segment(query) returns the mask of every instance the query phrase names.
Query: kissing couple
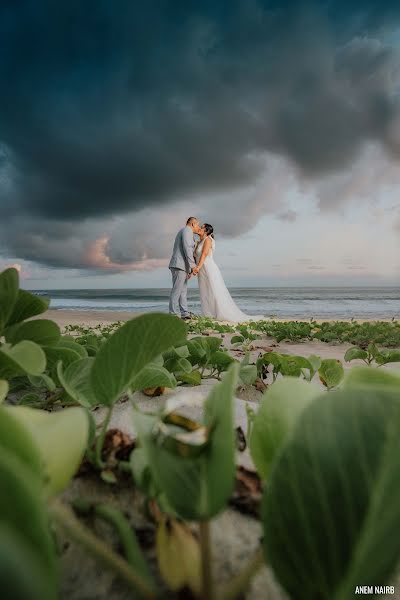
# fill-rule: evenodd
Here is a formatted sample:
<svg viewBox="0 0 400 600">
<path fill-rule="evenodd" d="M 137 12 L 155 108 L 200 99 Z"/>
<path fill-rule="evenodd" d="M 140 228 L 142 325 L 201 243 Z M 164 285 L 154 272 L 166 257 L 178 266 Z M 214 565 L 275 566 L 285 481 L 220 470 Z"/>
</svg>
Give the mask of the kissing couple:
<svg viewBox="0 0 400 600">
<path fill-rule="evenodd" d="M 200 224 L 197 218 L 190 217 L 183 228 L 177 233 L 169 266 L 172 276 L 172 287 L 169 305 L 169 312 L 185 320 L 191 319 L 194 315 L 189 312 L 187 302 L 187 282 L 193 276 L 197 277 L 203 316 L 210 317 L 219 321 L 228 321 L 234 323 L 244 322 L 261 317 L 252 317 L 243 313 L 234 302 L 226 286 L 220 270 L 214 259 L 215 242 L 213 225 L 207 224 Z M 199 242 L 195 242 L 195 235 L 199 236 Z"/>
</svg>

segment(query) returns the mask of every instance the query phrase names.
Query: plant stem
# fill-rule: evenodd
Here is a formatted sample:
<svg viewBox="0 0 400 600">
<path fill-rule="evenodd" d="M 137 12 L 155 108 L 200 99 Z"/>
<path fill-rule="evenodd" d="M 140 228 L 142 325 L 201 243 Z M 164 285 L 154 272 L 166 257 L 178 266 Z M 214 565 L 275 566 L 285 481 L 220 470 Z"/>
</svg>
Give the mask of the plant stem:
<svg viewBox="0 0 400 600">
<path fill-rule="evenodd" d="M 202 564 L 202 596 L 203 600 L 214 600 L 214 594 L 212 574 L 212 561 L 210 539 L 210 521 L 200 521 L 199 525 L 200 541 Z"/>
<path fill-rule="evenodd" d="M 127 562 L 134 568 L 138 569 L 141 576 L 145 578 L 151 586 L 152 580 L 151 574 L 138 542 L 135 534 L 128 521 L 120 510 L 111 506 L 104 504 L 96 504 L 94 507 L 94 514 L 108 522 L 113 526 L 119 537 L 122 545 Z"/>
<path fill-rule="evenodd" d="M 228 583 L 220 587 L 218 594 L 218 598 L 221 600 L 234 600 L 240 596 L 247 588 L 252 578 L 264 563 L 263 551 L 261 546 L 248 564 L 239 574 Z"/>
<path fill-rule="evenodd" d="M 101 469 L 104 468 L 105 464 L 101 457 L 105 437 L 107 430 L 108 425 L 110 421 L 113 407 L 112 405 L 107 408 L 107 413 L 101 429 L 100 433 L 97 438 L 95 448 L 95 456 L 96 466 Z"/>
<path fill-rule="evenodd" d="M 75 517 L 71 509 L 57 500 L 53 500 L 49 506 L 50 517 L 75 541 L 81 545 L 96 558 L 103 562 L 103 564 L 116 572 L 135 592 L 139 591 L 142 596 L 147 600 L 156 600 L 157 594 L 145 579 L 140 575 L 121 557 L 112 550 L 109 546 L 99 539 Z"/>
</svg>

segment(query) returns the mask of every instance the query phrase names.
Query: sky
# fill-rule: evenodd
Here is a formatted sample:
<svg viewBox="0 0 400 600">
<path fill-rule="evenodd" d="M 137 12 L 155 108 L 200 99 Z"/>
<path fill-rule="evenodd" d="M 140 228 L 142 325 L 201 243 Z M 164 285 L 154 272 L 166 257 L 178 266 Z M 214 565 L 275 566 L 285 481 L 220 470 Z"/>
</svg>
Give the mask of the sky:
<svg viewBox="0 0 400 600">
<path fill-rule="evenodd" d="M 217 261 L 229 286 L 306 285 L 400 285 L 400 5 L 396 2 L 326 0 L 288 1 L 262 0 L 198 1 L 157 0 L 81 1 L 4 0 L 0 5 L 0 267 L 16 265 L 25 287 L 32 289 L 79 288 L 166 287 L 170 284 L 168 261 L 176 233 L 190 215 L 214 225 Z"/>
</svg>

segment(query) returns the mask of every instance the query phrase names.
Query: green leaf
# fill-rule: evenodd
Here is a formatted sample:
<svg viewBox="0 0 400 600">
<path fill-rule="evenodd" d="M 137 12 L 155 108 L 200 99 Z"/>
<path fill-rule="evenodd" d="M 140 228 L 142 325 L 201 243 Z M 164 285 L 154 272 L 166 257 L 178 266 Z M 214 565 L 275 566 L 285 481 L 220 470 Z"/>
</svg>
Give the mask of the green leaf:
<svg viewBox="0 0 400 600">
<path fill-rule="evenodd" d="M 275 369 L 279 368 L 281 364 L 281 360 L 283 356 L 275 352 L 267 352 L 259 359 L 262 363 L 263 364 L 267 365 L 272 364 Z"/>
<path fill-rule="evenodd" d="M 231 344 L 240 344 L 244 342 L 244 337 L 240 335 L 234 335 L 236 336 L 232 336 L 231 340 Z"/>
<path fill-rule="evenodd" d="M 273 462 L 278 452 L 289 435 L 302 412 L 321 391 L 312 384 L 298 379 L 286 377 L 271 385 L 264 394 L 257 414 L 254 420 L 250 440 L 250 450 L 253 461 L 261 478 L 265 479 L 269 476 Z"/>
<path fill-rule="evenodd" d="M 28 466 L 8 450 L 3 447 L 0 456 L 0 511 L 2 524 L 6 524 L 9 537 L 18 540 L 18 549 L 26 547 L 30 555 L 34 554 L 37 558 L 38 564 L 41 570 L 41 576 L 45 576 L 49 583 L 49 587 L 53 590 L 51 597 L 55 597 L 55 587 L 56 581 L 54 547 L 53 541 L 50 534 L 47 515 L 43 501 L 42 482 L 36 473 L 32 472 Z M 4 564 L 2 560 L 0 570 L 4 570 Z M 25 568 L 22 563 L 20 569 Z M 2 586 L 2 595 L 5 590 Z M 21 554 L 21 559 L 25 553 Z"/>
<path fill-rule="evenodd" d="M 8 393 L 9 388 L 8 383 L 7 381 L 3 380 L 0 379 L 0 404 L 4 401 Z"/>
<path fill-rule="evenodd" d="M 177 384 L 175 376 L 162 366 L 155 365 L 153 362 L 144 367 L 133 380 L 130 386 L 132 390 L 143 390 L 149 388 L 164 387 L 175 388 Z"/>
<path fill-rule="evenodd" d="M 400 371 L 394 370 L 387 370 L 385 371 L 381 369 L 359 366 L 361 367 L 355 367 L 348 371 L 343 382 L 343 388 L 345 389 L 349 387 L 364 387 L 369 388 L 372 386 L 392 386 L 400 392 Z"/>
<path fill-rule="evenodd" d="M 223 381 L 214 386 L 205 404 L 204 424 L 209 431 L 209 442 L 196 457 L 186 457 L 159 444 L 153 432 L 159 418 L 134 410 L 134 424 L 152 474 L 156 488 L 162 490 L 170 506 L 181 518 L 191 520 L 210 519 L 223 509 L 233 490 L 235 467 L 234 459 L 235 453 L 235 435 L 233 423 L 233 413 L 232 400 L 236 386 L 239 366 L 235 363 L 227 373 Z"/>
<path fill-rule="evenodd" d="M 142 447 L 138 447 L 133 450 L 130 456 L 130 465 L 134 482 L 142 492 L 150 499 L 156 498 L 160 491 L 155 484 L 148 459 L 148 455 Z M 154 424 L 155 420 L 155 417 L 150 417 L 149 423 Z M 150 430 L 145 433 L 149 434 Z"/>
<path fill-rule="evenodd" d="M 216 350 L 211 356 L 209 360 L 210 364 L 218 368 L 219 371 L 226 370 L 235 360 L 231 355 L 224 351 Z"/>
<path fill-rule="evenodd" d="M 199 342 L 199 338 L 194 338 L 188 341 L 187 347 L 188 347 L 190 353 L 190 357 L 192 361 L 192 364 L 200 364 L 207 355 L 207 351 L 203 343 Z"/>
<path fill-rule="evenodd" d="M 203 337 L 202 340 L 203 338 L 205 344 L 209 349 L 211 353 L 215 352 L 219 349 L 222 344 L 222 339 L 217 337 L 207 336 L 209 337 Z M 193 339 L 197 339 L 199 338 L 195 338 Z"/>
<path fill-rule="evenodd" d="M 0 377 L 7 379 L 20 375 L 26 374 L 35 375 L 40 375 L 46 369 L 46 357 L 41 347 L 29 340 L 20 342 L 14 346 L 7 344 L 0 346 Z"/>
<path fill-rule="evenodd" d="M 66 349 L 72 350 L 78 354 L 80 358 L 86 358 L 88 355 L 85 347 L 75 341 L 67 336 L 62 336 L 59 341 L 56 347 Z"/>
<path fill-rule="evenodd" d="M 170 348 L 170 349 L 163 353 L 163 357 L 164 361 L 166 361 L 170 359 L 182 358 L 186 358 L 190 355 L 189 350 L 187 345 L 182 346 Z"/>
<path fill-rule="evenodd" d="M 130 385 L 135 376 L 139 373 L 141 369 L 176 342 L 180 342 L 186 334 L 185 323 L 173 316 L 162 314 L 147 314 L 130 320 L 114 332 L 101 347 L 96 356 L 91 375 L 91 382 L 96 398 L 101 404 L 110 405 L 114 404 Z"/>
<path fill-rule="evenodd" d="M 166 369 L 171 373 L 190 373 L 192 369 L 192 365 L 190 361 L 184 358 L 171 358 L 166 361 L 164 365 L 165 369 Z"/>
<path fill-rule="evenodd" d="M 190 373 L 192 370 L 192 366 L 190 362 L 186 359 L 184 358 L 180 358 L 177 362 L 177 366 L 176 371 L 174 368 L 174 373 L 175 371 L 179 373 L 181 372 L 186 373 Z"/>
<path fill-rule="evenodd" d="M 329 389 L 338 386 L 342 380 L 344 376 L 344 370 L 342 364 L 339 360 L 333 359 L 325 359 L 321 361 L 321 366 L 318 371 L 321 380 L 324 385 Z"/>
<path fill-rule="evenodd" d="M 381 389 L 359 390 L 354 388 L 318 398 L 304 411 L 278 457 L 264 494 L 262 514 L 265 554 L 279 581 L 291 597 L 302 599 L 345 600 L 352 598 L 357 585 L 380 585 L 384 582 L 390 582 L 400 557 L 400 537 L 394 533 L 400 529 L 400 408 L 398 394 Z"/>
<path fill-rule="evenodd" d="M 87 445 L 89 424 L 85 410 L 81 408 L 68 408 L 58 412 L 50 413 L 46 411 L 22 406 L 10 407 L 5 409 L 30 432 L 40 452 L 47 479 L 47 492 L 52 495 L 63 490 L 76 471 L 82 459 Z"/>
<path fill-rule="evenodd" d="M 57 343 L 60 338 L 60 330 L 58 325 L 54 321 L 43 319 L 34 320 L 25 322 L 8 327 L 4 333 L 6 341 L 14 345 L 19 342 L 25 340 L 30 340 L 40 345 L 51 345 Z"/>
<path fill-rule="evenodd" d="M 316 373 L 320 367 L 322 362 L 320 356 L 312 354 L 307 357 L 307 359 L 311 367 L 311 369 L 309 369 L 308 380 L 311 381 Z"/>
<path fill-rule="evenodd" d="M 352 347 L 347 350 L 344 356 L 344 360 L 347 362 L 358 359 L 364 360 L 368 357 L 368 353 L 364 350 L 358 347 Z"/>
<path fill-rule="evenodd" d="M 40 454 L 33 437 L 27 429 L 5 406 L 0 406 L 0 449 L 5 448 L 16 457 L 26 464 L 30 471 L 40 476 L 42 471 L 42 466 Z"/>
<path fill-rule="evenodd" d="M 245 366 L 241 366 L 239 375 L 242 382 L 246 385 L 252 385 L 255 381 L 257 378 L 257 369 L 256 365 L 243 365 Z"/>
<path fill-rule="evenodd" d="M 64 367 L 64 368 L 83 357 L 79 354 L 73 349 L 62 347 L 56 345 L 54 346 L 48 346 L 44 347 L 44 351 L 46 356 L 48 368 L 52 369 L 56 368 L 59 361 L 61 361 Z M 53 371 L 51 375 L 54 375 Z"/>
<path fill-rule="evenodd" d="M 194 370 L 189 373 L 183 373 L 179 375 L 177 379 L 181 382 L 188 385 L 196 386 L 200 385 L 202 381 L 202 377 L 200 371 L 196 370 Z"/>
<path fill-rule="evenodd" d="M 19 600 L 55 600 L 57 596 L 53 577 L 49 577 L 49 571 L 38 556 L 37 549 L 30 546 L 25 542 L 20 532 L 10 527 L 3 521 L 0 525 L 0 580 L 2 584 L 2 597 L 6 599 Z"/>
<path fill-rule="evenodd" d="M 49 299 L 42 298 L 25 290 L 19 289 L 17 299 L 10 317 L 7 322 L 8 326 L 18 323 L 33 316 L 43 313 L 48 309 L 49 303 Z"/>
<path fill-rule="evenodd" d="M 19 280 L 18 273 L 15 268 L 10 268 L 0 273 L 0 334 L 1 334 L 7 323 L 11 315 L 18 296 Z"/>
<path fill-rule="evenodd" d="M 378 365 L 382 365 L 395 362 L 400 362 L 400 350 L 391 350 L 387 351 L 383 351 L 378 355 L 375 358 L 375 360 Z"/>
<path fill-rule="evenodd" d="M 284 355 L 280 355 L 280 370 L 283 376 L 287 376 L 300 377 L 303 369 L 307 369 L 311 373 L 313 368 L 309 361 L 305 358 L 301 356 Z"/>
<path fill-rule="evenodd" d="M 54 391 L 56 388 L 55 382 L 52 379 L 52 378 L 45 374 L 40 374 L 42 375 L 36 376 L 28 375 L 29 382 L 30 382 L 33 387 L 38 388 L 45 388 L 49 391 Z"/>
<path fill-rule="evenodd" d="M 61 360 L 57 366 L 57 376 L 62 386 L 70 397 L 84 407 L 88 408 L 97 404 L 97 402 L 92 389 L 90 376 L 93 365 L 95 359 L 91 357 L 85 357 L 77 360 L 71 363 L 64 370 Z"/>
</svg>

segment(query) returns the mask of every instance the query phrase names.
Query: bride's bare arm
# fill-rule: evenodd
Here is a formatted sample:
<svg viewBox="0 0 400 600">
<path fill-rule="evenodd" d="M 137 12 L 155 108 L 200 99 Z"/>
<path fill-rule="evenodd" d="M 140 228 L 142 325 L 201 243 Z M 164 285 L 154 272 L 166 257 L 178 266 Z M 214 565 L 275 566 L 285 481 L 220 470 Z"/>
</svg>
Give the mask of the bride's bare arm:
<svg viewBox="0 0 400 600">
<path fill-rule="evenodd" d="M 205 243 L 204 241 L 201 257 L 197 267 L 198 271 L 202 267 L 207 256 L 210 250 L 211 246 L 212 243 L 210 238 L 206 238 Z"/>
</svg>

